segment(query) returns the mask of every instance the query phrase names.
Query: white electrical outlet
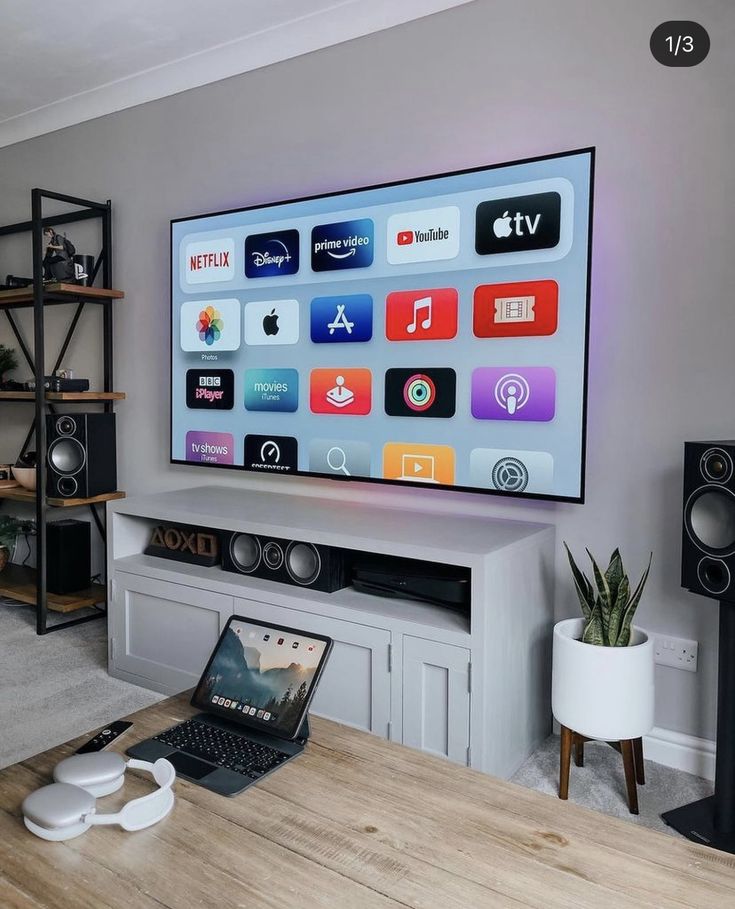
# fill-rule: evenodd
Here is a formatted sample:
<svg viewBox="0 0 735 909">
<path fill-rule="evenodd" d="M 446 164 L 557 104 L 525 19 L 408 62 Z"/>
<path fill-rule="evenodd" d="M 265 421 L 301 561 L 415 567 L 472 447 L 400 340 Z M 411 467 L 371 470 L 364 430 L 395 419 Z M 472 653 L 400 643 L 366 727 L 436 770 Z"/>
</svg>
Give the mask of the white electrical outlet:
<svg viewBox="0 0 735 909">
<path fill-rule="evenodd" d="M 662 665 L 694 672 L 697 672 L 698 645 L 697 641 L 661 635 L 654 635 L 654 645 L 655 663 Z"/>
</svg>

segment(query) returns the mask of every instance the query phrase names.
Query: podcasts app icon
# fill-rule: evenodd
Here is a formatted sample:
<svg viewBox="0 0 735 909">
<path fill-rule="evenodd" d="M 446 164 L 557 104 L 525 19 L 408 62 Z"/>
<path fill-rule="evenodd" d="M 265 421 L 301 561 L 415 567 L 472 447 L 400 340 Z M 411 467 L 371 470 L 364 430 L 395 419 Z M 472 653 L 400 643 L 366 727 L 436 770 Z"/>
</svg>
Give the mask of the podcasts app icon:
<svg viewBox="0 0 735 909">
<path fill-rule="evenodd" d="M 455 414 L 456 384 L 456 372 L 449 368 L 391 368 L 386 371 L 385 382 L 385 412 L 390 416 L 450 418 Z"/>
</svg>

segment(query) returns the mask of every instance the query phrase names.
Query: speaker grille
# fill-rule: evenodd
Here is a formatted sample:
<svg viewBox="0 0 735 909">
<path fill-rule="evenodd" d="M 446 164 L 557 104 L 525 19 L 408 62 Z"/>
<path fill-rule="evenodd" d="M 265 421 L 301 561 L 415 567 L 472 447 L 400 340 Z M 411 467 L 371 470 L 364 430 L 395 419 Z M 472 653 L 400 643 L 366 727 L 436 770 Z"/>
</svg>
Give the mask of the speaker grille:
<svg viewBox="0 0 735 909">
<path fill-rule="evenodd" d="M 244 534 L 235 534 L 232 538 L 230 544 L 230 554 L 233 562 L 237 569 L 244 573 L 250 573 L 254 571 L 260 563 L 261 557 L 261 545 L 259 539 L 255 536 Z"/>
<path fill-rule="evenodd" d="M 291 542 L 287 548 L 286 555 L 286 567 L 289 575 L 294 582 L 301 585 L 308 585 L 314 582 L 320 574 L 321 568 L 321 558 L 317 549 L 311 544 L 296 542 Z"/>
<path fill-rule="evenodd" d="M 77 440 L 68 436 L 64 436 L 51 444 L 48 454 L 49 461 L 53 469 L 60 474 L 68 476 L 76 474 L 85 466 L 85 450 L 83 445 Z"/>
</svg>

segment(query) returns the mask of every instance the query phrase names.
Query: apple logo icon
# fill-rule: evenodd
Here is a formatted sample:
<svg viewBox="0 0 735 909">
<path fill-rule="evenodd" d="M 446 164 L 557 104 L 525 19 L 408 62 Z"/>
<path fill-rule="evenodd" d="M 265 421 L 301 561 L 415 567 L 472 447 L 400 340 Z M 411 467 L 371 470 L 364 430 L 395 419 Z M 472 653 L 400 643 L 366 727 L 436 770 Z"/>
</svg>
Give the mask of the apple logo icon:
<svg viewBox="0 0 735 909">
<path fill-rule="evenodd" d="M 278 320 L 278 316 L 273 308 L 270 313 L 263 318 L 263 328 L 265 335 L 270 336 L 277 335 L 279 331 Z"/>
<path fill-rule="evenodd" d="M 511 217 L 506 209 L 502 217 L 497 217 L 493 223 L 493 232 L 497 238 L 505 238 L 511 235 L 512 231 L 511 224 Z"/>
</svg>

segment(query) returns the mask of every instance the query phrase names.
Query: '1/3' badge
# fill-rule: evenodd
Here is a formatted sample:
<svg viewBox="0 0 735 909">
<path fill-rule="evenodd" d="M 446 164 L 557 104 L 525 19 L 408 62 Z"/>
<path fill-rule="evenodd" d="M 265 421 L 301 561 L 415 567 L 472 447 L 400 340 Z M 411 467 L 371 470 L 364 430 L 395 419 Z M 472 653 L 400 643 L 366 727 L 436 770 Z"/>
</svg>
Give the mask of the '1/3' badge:
<svg viewBox="0 0 735 909">
<path fill-rule="evenodd" d="M 191 409 L 214 410 L 228 410 L 234 407 L 234 372 L 229 369 L 212 370 L 200 369 L 188 369 L 186 375 L 186 399 L 187 407 Z"/>
</svg>

